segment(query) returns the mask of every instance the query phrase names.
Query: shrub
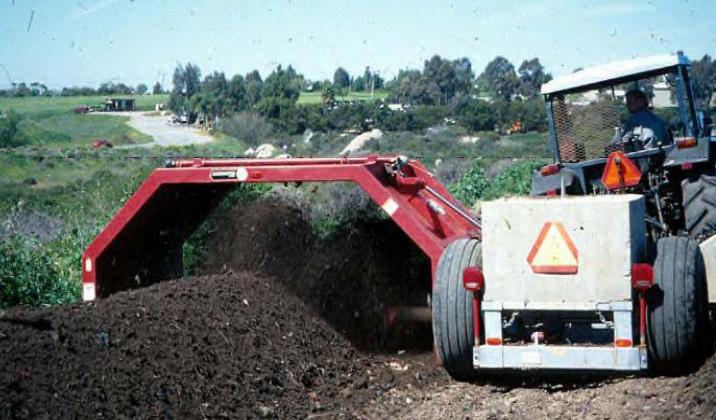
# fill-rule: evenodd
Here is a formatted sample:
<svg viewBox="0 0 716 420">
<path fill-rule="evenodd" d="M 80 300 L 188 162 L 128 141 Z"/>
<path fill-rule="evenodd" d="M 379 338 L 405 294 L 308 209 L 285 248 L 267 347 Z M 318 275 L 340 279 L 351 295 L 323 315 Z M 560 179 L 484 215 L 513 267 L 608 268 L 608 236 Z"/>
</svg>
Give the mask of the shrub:
<svg viewBox="0 0 716 420">
<path fill-rule="evenodd" d="M 486 176 L 482 167 L 477 165 L 473 166 L 458 182 L 448 186 L 453 195 L 467 205 L 471 205 L 480 200 L 490 200 L 507 195 L 524 195 L 529 194 L 531 187 L 532 172 L 543 164 L 540 162 L 529 161 L 515 164 L 507 168 L 494 178 L 490 179 Z"/>
<path fill-rule="evenodd" d="M 254 147 L 266 142 L 267 138 L 272 134 L 273 128 L 272 124 L 263 117 L 253 112 L 241 112 L 224 119 L 221 123 L 220 130 L 226 134 L 244 141 L 249 145 Z"/>
<path fill-rule="evenodd" d="M 0 119 L 0 148 L 8 148 L 21 146 L 28 143 L 28 140 L 24 133 L 20 130 L 21 120 L 19 115 L 11 111 L 10 111 Z"/>
<path fill-rule="evenodd" d="M 19 304 L 34 305 L 67 303 L 79 300 L 81 289 L 81 254 L 92 239 L 146 177 L 152 165 L 136 161 L 127 174 L 120 176 L 108 170 L 101 170 L 88 180 L 79 181 L 75 185 L 53 189 L 38 196 L 20 195 L 15 206 L 4 209 L 6 213 L 2 227 L 8 234 L 0 234 L 0 308 Z M 47 221 L 47 226 L 26 226 L 26 223 Z M 4 197 L 0 205 L 7 206 L 9 198 Z M 72 152 L 63 152 L 69 157 Z"/>
<path fill-rule="evenodd" d="M 78 299 L 80 295 L 80 287 L 79 270 L 81 258 L 81 246 L 70 237 L 65 237 L 47 246 L 40 246 L 33 238 L 14 236 L 0 243 L 0 307 L 7 307 L 19 304 L 35 305 L 69 303 Z"/>
<path fill-rule="evenodd" d="M 473 131 L 482 131 L 493 130 L 496 123 L 497 122 L 494 107 L 482 100 L 470 99 L 466 99 L 455 105 L 454 112 L 459 123 L 466 128 Z"/>
</svg>

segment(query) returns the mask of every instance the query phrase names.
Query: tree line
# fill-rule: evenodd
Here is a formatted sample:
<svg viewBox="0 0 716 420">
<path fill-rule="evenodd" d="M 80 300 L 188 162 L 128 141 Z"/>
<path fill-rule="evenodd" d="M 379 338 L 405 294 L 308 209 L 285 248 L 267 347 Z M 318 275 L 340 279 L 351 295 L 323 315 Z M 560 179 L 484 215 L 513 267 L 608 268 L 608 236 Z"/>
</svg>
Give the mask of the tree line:
<svg viewBox="0 0 716 420">
<path fill-rule="evenodd" d="M 343 67 L 336 68 L 332 81 L 311 82 L 291 66 L 277 66 L 264 80 L 257 70 L 229 78 L 222 72 L 214 72 L 203 77 L 200 68 L 193 63 L 180 64 L 175 68 L 169 106 L 176 113 L 186 115 L 190 123 L 201 118 L 210 127 L 221 118 L 238 112 L 253 111 L 270 120 L 273 124 L 290 132 L 298 132 L 304 128 L 318 129 L 340 127 L 340 123 L 334 124 L 335 114 L 343 114 L 338 109 L 352 106 L 336 102 L 337 95 L 345 95 L 347 91 L 362 92 L 380 90 L 389 92 L 389 101 L 416 107 L 443 107 L 435 114 L 457 117 L 469 128 L 477 130 L 491 130 L 498 124 L 510 124 L 515 120 L 526 120 L 530 129 L 543 128 L 543 106 L 537 101 L 540 85 L 551 78 L 537 58 L 526 60 L 516 69 L 506 58 L 498 57 L 491 61 L 479 76 L 475 76 L 468 58 L 448 59 L 436 55 L 425 62 L 422 70 L 415 69 L 401 70 L 397 76 L 387 82 L 377 73 L 366 67 L 362 75 L 353 78 Z M 296 107 L 296 103 L 302 91 L 321 91 L 321 105 Z M 353 104 L 354 111 L 372 121 L 385 121 L 384 111 L 365 110 L 371 106 L 365 104 L 359 109 Z M 395 116 L 402 122 L 388 125 L 416 126 L 405 118 Z M 489 98 L 490 104 L 481 99 Z"/>
<path fill-rule="evenodd" d="M 29 84 L 22 82 L 20 83 L 12 83 L 10 89 L 0 89 L 0 97 L 11 97 L 62 96 L 99 96 L 145 94 L 150 90 L 146 84 L 140 83 L 136 86 L 132 86 L 122 83 L 107 82 L 100 84 L 99 88 L 74 86 L 72 87 L 64 87 L 58 91 L 49 90 L 46 85 L 38 82 L 34 82 Z M 164 92 L 160 83 L 156 82 L 152 88 L 152 94 L 162 94 Z"/>
</svg>

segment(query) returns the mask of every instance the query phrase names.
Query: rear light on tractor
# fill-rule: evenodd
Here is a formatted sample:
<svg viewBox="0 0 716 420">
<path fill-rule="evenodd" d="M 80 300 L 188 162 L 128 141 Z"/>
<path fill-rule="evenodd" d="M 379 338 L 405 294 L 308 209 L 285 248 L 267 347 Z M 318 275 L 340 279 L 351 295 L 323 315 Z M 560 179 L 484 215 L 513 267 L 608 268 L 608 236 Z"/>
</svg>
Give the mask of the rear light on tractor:
<svg viewBox="0 0 716 420">
<path fill-rule="evenodd" d="M 646 292 L 653 286 L 654 280 L 653 268 L 650 264 L 642 263 L 637 263 L 632 265 L 631 275 L 632 279 L 632 287 L 638 292 L 639 310 L 639 328 L 640 334 L 639 339 L 639 343 L 642 347 L 646 345 L 646 337 L 647 309 Z M 629 339 L 629 346 L 619 346 L 619 339 L 615 344 L 619 347 L 631 347 L 631 342 Z"/>
<path fill-rule="evenodd" d="M 676 140 L 675 143 L 677 147 L 677 149 L 681 149 L 692 148 L 698 145 L 696 138 L 692 137 L 687 137 L 689 138 L 681 138 Z"/>
<path fill-rule="evenodd" d="M 637 264 L 633 264 L 631 272 L 632 280 L 632 285 L 634 289 L 641 293 L 645 292 L 647 290 L 652 287 L 654 275 L 653 274 L 653 269 L 651 265 L 644 263 L 639 263 Z"/>
<path fill-rule="evenodd" d="M 540 173 L 542 176 L 546 176 L 553 175 L 559 172 L 560 170 L 560 165 L 556 163 L 549 165 L 545 166 L 540 169 Z"/>
<path fill-rule="evenodd" d="M 607 189 L 612 190 L 635 186 L 640 182 L 642 174 L 636 164 L 631 160 L 621 151 L 614 151 L 609 156 L 601 180 Z"/>
<path fill-rule="evenodd" d="M 502 345 L 502 339 L 498 337 L 488 337 L 486 340 L 487 345 L 495 346 Z"/>
<path fill-rule="evenodd" d="M 628 339 L 616 339 L 615 342 L 616 347 L 624 348 L 631 347 L 632 347 L 632 340 Z"/>
<path fill-rule="evenodd" d="M 482 272 L 479 268 L 475 267 L 468 267 L 463 270 L 463 285 L 466 290 L 470 292 L 479 292 L 482 288 L 484 284 L 484 277 Z"/>
</svg>

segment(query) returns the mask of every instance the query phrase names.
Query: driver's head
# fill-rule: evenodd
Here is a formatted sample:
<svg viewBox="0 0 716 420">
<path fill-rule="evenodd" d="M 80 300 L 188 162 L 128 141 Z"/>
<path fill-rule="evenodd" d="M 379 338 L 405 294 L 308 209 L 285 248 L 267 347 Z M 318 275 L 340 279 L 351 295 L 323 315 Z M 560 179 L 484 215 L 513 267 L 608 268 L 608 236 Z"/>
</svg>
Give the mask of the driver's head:
<svg viewBox="0 0 716 420">
<path fill-rule="evenodd" d="M 639 90 L 632 90 L 626 93 L 626 103 L 629 113 L 635 113 L 647 109 L 648 105 L 648 100 L 646 95 L 643 91 Z"/>
</svg>

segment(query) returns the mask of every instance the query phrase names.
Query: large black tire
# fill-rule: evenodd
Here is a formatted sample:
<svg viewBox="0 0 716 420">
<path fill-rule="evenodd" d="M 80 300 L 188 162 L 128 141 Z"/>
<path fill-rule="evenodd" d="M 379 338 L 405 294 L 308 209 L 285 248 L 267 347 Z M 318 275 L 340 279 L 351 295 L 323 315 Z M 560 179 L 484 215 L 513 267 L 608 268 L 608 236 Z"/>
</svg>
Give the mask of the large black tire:
<svg viewBox="0 0 716 420">
<path fill-rule="evenodd" d="M 687 237 L 678 236 L 662 238 L 657 243 L 657 254 L 654 266 L 654 285 L 649 294 L 647 342 L 651 366 L 658 370 L 676 372 L 689 368 L 700 362 L 709 334 L 705 273 L 703 259 L 696 241 Z"/>
<path fill-rule="evenodd" d="M 454 379 L 465 381 L 472 379 L 475 373 L 473 362 L 474 333 L 473 324 L 473 293 L 466 291 L 463 286 L 462 274 L 464 269 L 469 266 L 481 267 L 481 243 L 474 239 L 458 239 L 450 244 L 445 250 L 438 263 L 432 301 L 433 307 L 433 331 L 436 347 L 443 366 Z"/>
<path fill-rule="evenodd" d="M 701 175 L 697 180 L 692 181 L 684 180 L 682 186 L 683 204 L 686 228 L 690 237 L 696 239 L 700 237 L 708 237 L 716 232 L 716 176 Z"/>
</svg>

